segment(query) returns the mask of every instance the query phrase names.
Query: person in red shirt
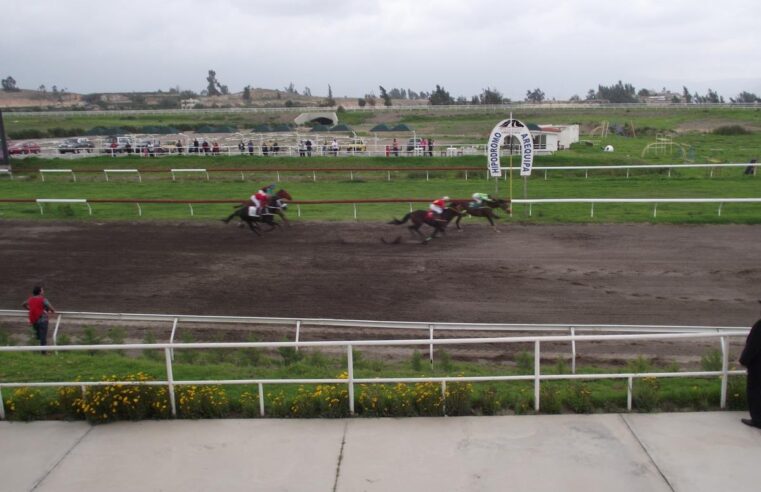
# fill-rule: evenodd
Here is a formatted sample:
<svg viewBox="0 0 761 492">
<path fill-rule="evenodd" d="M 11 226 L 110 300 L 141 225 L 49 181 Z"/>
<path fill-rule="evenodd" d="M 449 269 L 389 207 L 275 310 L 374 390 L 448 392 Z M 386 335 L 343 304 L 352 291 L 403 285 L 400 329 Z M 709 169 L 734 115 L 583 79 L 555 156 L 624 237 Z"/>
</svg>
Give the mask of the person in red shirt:
<svg viewBox="0 0 761 492">
<path fill-rule="evenodd" d="M 274 190 L 275 185 L 274 183 L 260 189 L 249 198 L 255 207 L 254 214 L 248 214 L 254 216 L 259 216 L 264 212 L 269 200 L 269 198 Z"/>
<path fill-rule="evenodd" d="M 440 220 L 440 217 L 446 207 L 446 203 L 449 199 L 448 195 L 443 197 L 435 200 L 429 205 L 429 213 L 431 219 Z"/>
<path fill-rule="evenodd" d="M 52 305 L 44 296 L 44 289 L 40 286 L 34 286 L 32 293 L 33 295 L 26 300 L 22 305 L 23 308 L 28 309 L 29 313 L 29 321 L 33 328 L 41 346 L 47 346 L 48 317 L 48 313 L 54 313 L 56 312 Z M 45 350 L 40 353 L 45 356 Z"/>
</svg>

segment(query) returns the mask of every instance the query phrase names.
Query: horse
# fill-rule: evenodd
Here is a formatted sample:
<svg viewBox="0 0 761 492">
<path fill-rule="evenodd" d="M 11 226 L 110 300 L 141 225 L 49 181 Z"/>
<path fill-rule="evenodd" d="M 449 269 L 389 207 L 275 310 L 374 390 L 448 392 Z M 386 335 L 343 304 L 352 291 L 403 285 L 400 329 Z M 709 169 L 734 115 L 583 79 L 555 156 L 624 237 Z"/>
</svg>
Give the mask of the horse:
<svg viewBox="0 0 761 492">
<path fill-rule="evenodd" d="M 252 232 L 260 235 L 258 223 L 269 224 L 268 232 L 281 225 L 274 220 L 275 215 L 279 216 L 287 226 L 289 223 L 283 211 L 288 207 L 286 201 L 292 200 L 291 195 L 284 189 L 279 189 L 273 196 L 269 197 L 268 202 L 263 213 L 259 216 L 251 216 L 248 209 L 254 204 L 250 201 L 241 202 L 241 205 L 236 205 L 237 209 L 222 221 L 227 223 L 235 217 L 237 217 L 244 223 L 248 225 Z"/>
<path fill-rule="evenodd" d="M 499 208 L 507 213 L 511 213 L 510 200 L 500 199 L 493 199 L 491 200 L 484 200 L 480 206 L 470 205 L 474 203 L 466 200 L 453 200 L 452 203 L 457 203 L 464 211 L 464 214 L 458 215 L 456 222 L 456 226 L 458 230 L 463 230 L 460 226 L 460 221 L 465 213 L 474 217 L 486 217 L 495 232 L 500 232 L 497 228 L 494 220 L 500 218 L 494 213 L 494 209 Z"/>
<path fill-rule="evenodd" d="M 411 234 L 416 233 L 422 238 L 424 244 L 436 237 L 438 233 L 445 234 L 445 230 L 450 221 L 456 216 L 461 216 L 461 204 L 450 204 L 442 213 L 439 218 L 431 218 L 428 210 L 416 210 L 405 215 L 401 220 L 395 218 L 388 224 L 397 225 L 405 224 L 408 220 L 412 222 L 408 228 Z M 419 231 L 423 224 L 433 227 L 433 232 L 430 236 L 426 237 Z"/>
</svg>

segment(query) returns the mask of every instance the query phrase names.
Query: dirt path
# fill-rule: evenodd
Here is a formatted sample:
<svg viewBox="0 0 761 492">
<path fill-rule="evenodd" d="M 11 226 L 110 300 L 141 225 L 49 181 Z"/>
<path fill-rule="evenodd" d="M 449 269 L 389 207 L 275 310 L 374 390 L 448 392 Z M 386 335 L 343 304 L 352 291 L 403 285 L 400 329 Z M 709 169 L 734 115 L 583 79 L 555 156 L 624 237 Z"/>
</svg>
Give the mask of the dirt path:
<svg viewBox="0 0 761 492">
<path fill-rule="evenodd" d="M 237 315 L 466 322 L 695 324 L 746 326 L 756 319 L 761 291 L 761 267 L 758 262 L 759 226 L 553 225 L 505 226 L 501 235 L 470 221 L 463 233 L 452 232 L 426 246 L 410 241 L 404 229 L 377 223 L 299 223 L 282 232 L 273 232 L 260 239 L 236 226 L 205 222 L 179 223 L 110 223 L 0 221 L 0 308 L 17 308 L 35 282 L 43 282 L 52 301 L 61 310 L 89 311 Z M 403 233 L 401 245 L 383 245 L 380 236 L 391 239 Z"/>
</svg>

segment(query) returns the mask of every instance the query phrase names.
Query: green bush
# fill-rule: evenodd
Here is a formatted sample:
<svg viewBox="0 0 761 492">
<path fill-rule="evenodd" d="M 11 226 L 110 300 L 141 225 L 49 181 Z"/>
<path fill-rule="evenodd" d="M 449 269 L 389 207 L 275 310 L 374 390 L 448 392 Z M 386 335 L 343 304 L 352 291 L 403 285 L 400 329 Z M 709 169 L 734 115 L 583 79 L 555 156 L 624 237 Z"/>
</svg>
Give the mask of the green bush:
<svg viewBox="0 0 761 492">
<path fill-rule="evenodd" d="M 712 133 L 716 135 L 747 135 L 752 133 L 740 125 L 723 125 L 725 126 L 720 126 L 714 129 Z"/>
<path fill-rule="evenodd" d="M 660 385 L 656 377 L 644 377 L 646 378 L 636 379 L 634 381 L 632 393 L 633 407 L 639 410 L 648 412 L 654 410 L 658 406 L 660 399 L 659 393 Z"/>
<path fill-rule="evenodd" d="M 590 413 L 593 409 L 593 404 L 590 391 L 588 384 L 572 381 L 567 388 L 565 392 L 565 396 L 564 400 L 569 409 L 576 413 Z"/>
<path fill-rule="evenodd" d="M 13 390 L 12 394 L 5 402 L 5 406 L 8 410 L 8 418 L 12 420 L 29 421 L 43 418 L 48 414 L 49 408 L 49 401 L 38 388 L 21 387 Z"/>
<path fill-rule="evenodd" d="M 175 395 L 176 399 L 178 416 L 182 418 L 221 418 L 226 416 L 229 412 L 230 402 L 224 390 L 218 386 L 213 385 L 207 386 L 193 386 L 177 386 Z"/>
<path fill-rule="evenodd" d="M 90 388 L 83 397 L 75 398 L 74 405 L 79 416 L 86 418 L 88 421 L 101 423 L 120 420 L 140 420 L 154 418 L 167 418 L 170 414 L 167 388 L 158 386 L 111 384 Z M 120 379 L 114 375 L 102 379 L 102 381 L 126 381 L 144 383 L 154 378 L 142 372 L 135 374 L 130 374 Z"/>
<path fill-rule="evenodd" d="M 721 371 L 723 363 L 722 357 L 722 353 L 719 349 L 715 349 L 708 352 L 701 357 L 701 368 L 705 371 Z"/>
</svg>

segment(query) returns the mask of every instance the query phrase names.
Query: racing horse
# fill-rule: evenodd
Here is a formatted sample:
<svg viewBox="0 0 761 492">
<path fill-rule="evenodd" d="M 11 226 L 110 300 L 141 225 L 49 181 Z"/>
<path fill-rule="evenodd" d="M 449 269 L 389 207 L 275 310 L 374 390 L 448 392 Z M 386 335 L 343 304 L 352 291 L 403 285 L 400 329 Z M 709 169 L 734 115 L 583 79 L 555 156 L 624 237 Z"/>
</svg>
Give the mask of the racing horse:
<svg viewBox="0 0 761 492">
<path fill-rule="evenodd" d="M 284 189 L 279 189 L 273 196 L 269 197 L 268 202 L 263 212 L 260 216 L 253 216 L 250 209 L 254 204 L 249 200 L 241 203 L 228 217 L 221 221 L 227 223 L 235 217 L 237 217 L 244 223 L 248 225 L 252 231 L 260 236 L 259 227 L 260 223 L 269 225 L 268 232 L 281 225 L 274 220 L 276 214 L 280 217 L 286 225 L 290 225 L 284 213 L 287 206 L 286 202 L 292 200 L 291 195 Z"/>
<path fill-rule="evenodd" d="M 408 227 L 411 234 L 415 233 L 422 238 L 424 244 L 436 237 L 440 233 L 445 234 L 445 230 L 447 226 L 455 216 L 460 216 L 462 212 L 462 205 L 452 203 L 444 209 L 439 218 L 433 218 L 428 210 L 416 210 L 405 215 L 401 220 L 395 218 L 388 224 L 397 225 L 402 225 L 409 221 L 412 223 Z M 423 235 L 420 229 L 424 224 L 433 228 L 433 233 L 427 237 Z"/>
<path fill-rule="evenodd" d="M 495 232 L 499 232 L 495 223 L 495 219 L 500 219 L 493 210 L 498 208 L 509 214 L 511 213 L 510 200 L 501 199 L 483 200 L 482 206 L 477 206 L 473 202 L 465 200 L 452 200 L 452 204 L 457 203 L 465 213 L 458 215 L 455 224 L 458 230 L 463 230 L 460 226 L 460 221 L 465 214 L 475 217 L 486 217 Z"/>
</svg>

